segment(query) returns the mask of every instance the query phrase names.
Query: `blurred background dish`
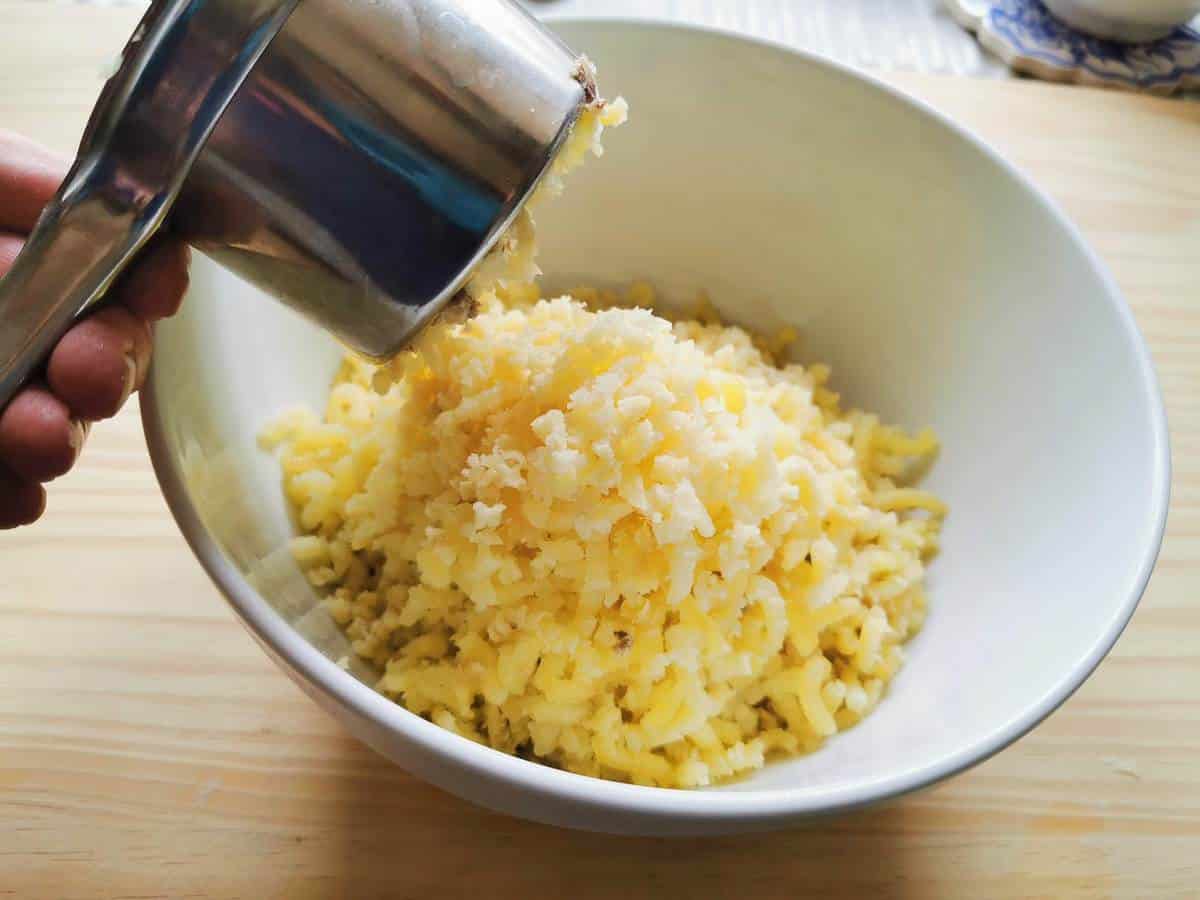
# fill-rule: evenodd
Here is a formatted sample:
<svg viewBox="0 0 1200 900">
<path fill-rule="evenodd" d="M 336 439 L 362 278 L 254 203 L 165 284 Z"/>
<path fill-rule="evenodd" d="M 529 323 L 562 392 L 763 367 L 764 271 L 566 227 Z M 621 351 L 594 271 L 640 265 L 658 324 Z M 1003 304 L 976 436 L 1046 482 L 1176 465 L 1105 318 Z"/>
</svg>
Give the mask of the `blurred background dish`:
<svg viewBox="0 0 1200 900">
<path fill-rule="evenodd" d="M 1042 0 L 1052 13 L 1073 28 L 1100 38 L 1131 43 L 1143 43 L 1159 40 L 1192 20 L 1200 11 L 1200 0 Z"/>
</svg>

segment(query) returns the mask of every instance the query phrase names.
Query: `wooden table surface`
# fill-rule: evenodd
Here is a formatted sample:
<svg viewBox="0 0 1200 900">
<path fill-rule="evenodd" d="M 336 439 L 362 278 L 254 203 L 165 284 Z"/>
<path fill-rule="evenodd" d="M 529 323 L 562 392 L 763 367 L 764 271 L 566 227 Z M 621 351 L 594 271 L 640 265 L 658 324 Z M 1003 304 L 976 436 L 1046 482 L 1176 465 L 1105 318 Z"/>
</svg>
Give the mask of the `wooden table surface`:
<svg viewBox="0 0 1200 900">
<path fill-rule="evenodd" d="M 628 897 L 1005 897 L 1196 897 L 1200 891 L 1200 334 L 1200 106 L 1024 82 L 978 81 L 896 76 L 893 80 L 974 128 L 1016 161 L 1065 206 L 1115 272 L 1154 351 L 1170 415 L 1175 471 L 1169 529 L 1157 570 L 1132 624 L 1108 660 L 1065 707 L 1020 743 L 958 779 L 890 806 L 767 836 L 679 841 L 614 838 L 555 830 L 484 812 L 423 784 L 354 742 L 276 670 L 235 620 L 178 535 L 152 476 L 135 410 L 95 429 L 78 470 L 51 487 L 49 516 L 33 529 L 0 535 L 0 895 L 24 898 L 111 897 Z M 0 123 L 69 150 L 136 11 L 0 1 Z"/>
</svg>

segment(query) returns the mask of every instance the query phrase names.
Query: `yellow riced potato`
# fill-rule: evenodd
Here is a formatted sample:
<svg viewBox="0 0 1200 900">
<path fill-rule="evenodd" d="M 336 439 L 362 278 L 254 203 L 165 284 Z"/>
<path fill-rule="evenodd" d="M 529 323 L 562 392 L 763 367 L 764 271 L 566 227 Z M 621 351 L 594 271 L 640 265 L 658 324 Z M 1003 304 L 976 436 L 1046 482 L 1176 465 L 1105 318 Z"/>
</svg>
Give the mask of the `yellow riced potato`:
<svg viewBox="0 0 1200 900">
<path fill-rule="evenodd" d="M 625 294 L 590 289 L 546 300 L 538 297 L 532 218 L 527 209 L 470 284 L 479 309 L 469 321 L 435 323 L 404 354 L 381 366 L 349 358 L 333 384 L 323 418 L 299 410 L 267 428 L 261 442 L 279 452 L 285 492 L 301 526 L 293 552 L 360 656 L 380 669 L 379 691 L 456 734 L 579 773 L 649 785 L 694 788 L 761 768 L 769 755 L 804 753 L 869 713 L 902 663 L 901 646 L 925 620 L 924 565 L 936 550 L 944 504 L 903 481 L 938 452 L 932 432 L 910 436 L 866 413 L 842 410 L 827 367 L 777 363 L 774 354 L 796 338 L 791 331 L 766 340 L 719 322 L 704 299 L 700 321 L 656 316 L 652 287 L 638 282 Z M 626 117 L 623 100 L 587 109 L 536 198 L 559 192 L 563 174 L 600 149 L 599 133 Z"/>
</svg>

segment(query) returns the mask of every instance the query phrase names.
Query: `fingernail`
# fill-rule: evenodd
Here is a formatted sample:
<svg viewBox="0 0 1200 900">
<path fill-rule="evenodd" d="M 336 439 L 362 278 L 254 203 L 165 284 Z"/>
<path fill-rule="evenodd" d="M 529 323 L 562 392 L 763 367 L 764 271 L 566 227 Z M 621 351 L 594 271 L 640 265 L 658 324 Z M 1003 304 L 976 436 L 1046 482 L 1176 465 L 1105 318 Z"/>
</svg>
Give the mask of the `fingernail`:
<svg viewBox="0 0 1200 900">
<path fill-rule="evenodd" d="M 138 369 L 135 357 L 131 354 L 125 354 L 124 359 L 126 369 L 121 398 L 118 406 L 123 407 L 131 395 L 136 384 Z"/>
<path fill-rule="evenodd" d="M 72 449 L 74 454 L 73 458 L 77 460 L 85 442 L 90 429 L 90 423 L 78 420 L 72 420 L 69 432 L 68 439 L 69 445 Z"/>
</svg>

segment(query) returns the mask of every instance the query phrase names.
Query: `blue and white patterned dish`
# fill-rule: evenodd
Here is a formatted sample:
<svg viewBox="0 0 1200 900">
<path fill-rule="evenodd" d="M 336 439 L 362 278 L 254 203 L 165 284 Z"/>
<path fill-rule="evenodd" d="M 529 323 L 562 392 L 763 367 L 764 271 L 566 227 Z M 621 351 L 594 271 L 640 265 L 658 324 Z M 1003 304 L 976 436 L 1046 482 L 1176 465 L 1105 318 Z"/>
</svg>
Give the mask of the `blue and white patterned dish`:
<svg viewBox="0 0 1200 900">
<path fill-rule="evenodd" d="M 1180 27 L 1161 40 L 1142 44 L 1129 44 L 1100 39 L 1075 31 L 1054 17 L 1040 0 L 943 0 L 951 13 L 963 26 L 974 32 L 981 43 L 1015 70 L 1045 79 L 1163 94 L 1200 88 L 1200 32 L 1190 26 Z"/>
</svg>

